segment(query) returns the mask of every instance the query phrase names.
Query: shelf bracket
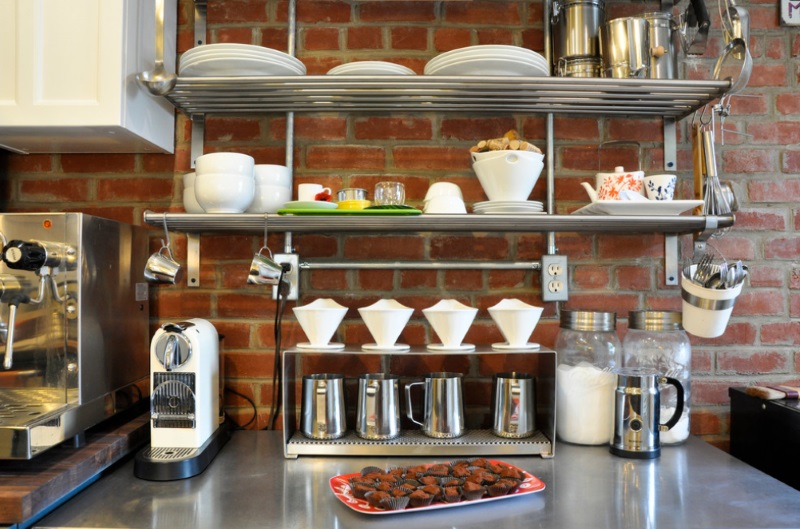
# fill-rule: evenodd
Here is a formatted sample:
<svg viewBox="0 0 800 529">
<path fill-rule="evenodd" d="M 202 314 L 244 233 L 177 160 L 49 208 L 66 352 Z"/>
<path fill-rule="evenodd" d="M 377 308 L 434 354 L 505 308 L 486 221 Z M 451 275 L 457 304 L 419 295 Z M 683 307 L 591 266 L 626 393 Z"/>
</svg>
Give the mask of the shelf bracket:
<svg viewBox="0 0 800 529">
<path fill-rule="evenodd" d="M 665 171 L 677 171 L 677 134 L 675 118 L 669 117 L 663 117 L 664 148 L 664 167 Z"/>
<path fill-rule="evenodd" d="M 679 283 L 680 273 L 678 236 L 675 234 L 665 234 L 665 284 L 671 286 L 678 285 Z"/>
<path fill-rule="evenodd" d="M 200 235 L 197 233 L 187 233 L 187 283 L 188 287 L 200 287 Z"/>
</svg>

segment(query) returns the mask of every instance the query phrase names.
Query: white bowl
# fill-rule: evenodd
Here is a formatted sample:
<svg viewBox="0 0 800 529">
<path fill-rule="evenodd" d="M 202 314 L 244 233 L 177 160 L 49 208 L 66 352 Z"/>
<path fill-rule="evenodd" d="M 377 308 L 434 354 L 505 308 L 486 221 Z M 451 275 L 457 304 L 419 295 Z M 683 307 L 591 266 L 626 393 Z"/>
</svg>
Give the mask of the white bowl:
<svg viewBox="0 0 800 529">
<path fill-rule="evenodd" d="M 204 211 L 197 201 L 195 194 L 195 183 L 196 175 L 193 171 L 192 173 L 187 173 L 183 175 L 183 202 L 184 210 L 188 213 L 196 214 L 199 213 L 204 213 Z"/>
<path fill-rule="evenodd" d="M 530 151 L 520 151 L 498 150 L 492 151 L 470 153 L 473 161 L 474 162 L 500 157 L 510 152 L 514 152 L 525 158 L 530 158 L 531 160 L 543 162 L 544 154 Z"/>
<path fill-rule="evenodd" d="M 267 185 L 256 183 L 254 198 L 251 204 L 246 210 L 247 213 L 275 213 L 287 203 L 291 201 L 292 195 L 292 188 L 279 185 Z"/>
<path fill-rule="evenodd" d="M 207 173 L 253 175 L 255 163 L 253 157 L 245 154 L 225 152 L 217 152 L 199 156 L 195 162 L 195 172 L 199 175 Z"/>
<path fill-rule="evenodd" d="M 324 346 L 328 344 L 346 314 L 348 309 L 331 299 L 328 298 L 324 299 L 318 299 L 307 305 L 293 308 L 293 311 L 302 329 L 312 346 Z"/>
<path fill-rule="evenodd" d="M 449 196 L 456 197 L 463 200 L 462 191 L 458 185 L 450 182 L 434 182 L 429 188 L 426 193 L 425 200 L 429 200 L 436 197 L 443 196 Z"/>
<path fill-rule="evenodd" d="M 473 167 L 483 189 L 490 201 L 526 201 L 534 187 L 544 167 L 544 163 L 522 156 L 516 151 L 508 151 L 505 156 L 474 162 Z"/>
<path fill-rule="evenodd" d="M 477 314 L 478 309 L 467 306 L 455 300 L 441 300 L 437 305 L 421 310 L 445 348 L 455 349 L 460 346 Z"/>
<path fill-rule="evenodd" d="M 250 206 L 254 198 L 255 190 L 255 181 L 252 175 L 207 173 L 203 174 L 198 173 L 195 182 L 195 195 L 198 203 L 206 213 L 242 213 Z"/>
<path fill-rule="evenodd" d="M 292 173 L 288 166 L 271 164 L 258 164 L 254 166 L 254 174 L 257 184 L 270 185 L 275 185 L 292 188 Z"/>
<path fill-rule="evenodd" d="M 498 326 L 499 330 L 510 346 L 524 347 L 538 322 L 543 311 L 542 307 L 533 306 L 516 299 L 504 299 L 488 309 L 489 314 Z"/>
<path fill-rule="evenodd" d="M 407 307 L 392 299 L 383 299 L 371 305 L 357 309 L 378 347 L 387 348 L 393 346 L 415 310 Z"/>
<path fill-rule="evenodd" d="M 423 203 L 423 212 L 427 214 L 466 214 L 466 207 L 463 200 L 456 196 L 438 196 L 430 199 L 426 199 Z"/>
</svg>

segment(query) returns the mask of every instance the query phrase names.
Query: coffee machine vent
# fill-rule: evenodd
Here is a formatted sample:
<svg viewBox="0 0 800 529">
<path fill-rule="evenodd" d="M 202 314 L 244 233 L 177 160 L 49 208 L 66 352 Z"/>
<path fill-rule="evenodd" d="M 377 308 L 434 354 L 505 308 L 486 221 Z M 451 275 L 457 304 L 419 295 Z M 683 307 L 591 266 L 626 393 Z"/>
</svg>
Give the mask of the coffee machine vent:
<svg viewBox="0 0 800 529">
<path fill-rule="evenodd" d="M 151 403 L 151 416 L 154 428 L 195 428 L 195 423 L 195 377 L 194 373 L 154 373 L 154 388 Z"/>
</svg>

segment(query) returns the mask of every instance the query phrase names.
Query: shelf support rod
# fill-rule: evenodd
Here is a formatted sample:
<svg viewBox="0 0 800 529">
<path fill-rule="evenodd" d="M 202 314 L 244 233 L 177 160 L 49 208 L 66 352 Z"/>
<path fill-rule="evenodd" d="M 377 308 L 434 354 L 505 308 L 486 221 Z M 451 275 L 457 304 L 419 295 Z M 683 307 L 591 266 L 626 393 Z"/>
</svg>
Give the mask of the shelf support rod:
<svg viewBox="0 0 800 529">
<path fill-rule="evenodd" d="M 480 262 L 460 261 L 442 262 L 420 261 L 323 261 L 314 262 L 302 261 L 298 264 L 301 270 L 312 270 L 319 269 L 323 270 L 342 269 L 348 270 L 353 269 L 402 269 L 425 270 L 541 270 L 541 261 L 529 262 Z"/>
</svg>

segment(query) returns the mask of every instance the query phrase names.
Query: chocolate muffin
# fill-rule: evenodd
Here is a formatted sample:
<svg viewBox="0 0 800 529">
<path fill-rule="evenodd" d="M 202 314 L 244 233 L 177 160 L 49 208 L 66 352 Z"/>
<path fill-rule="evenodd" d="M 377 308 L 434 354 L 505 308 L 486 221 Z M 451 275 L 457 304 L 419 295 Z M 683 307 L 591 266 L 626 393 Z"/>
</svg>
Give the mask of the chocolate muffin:
<svg viewBox="0 0 800 529">
<path fill-rule="evenodd" d="M 444 501 L 448 503 L 453 503 L 461 501 L 461 493 L 458 487 L 444 487 L 443 497 Z"/>
<path fill-rule="evenodd" d="M 433 496 L 434 499 L 437 500 L 441 497 L 442 493 L 441 487 L 437 485 L 427 485 L 419 489 Z"/>
<path fill-rule="evenodd" d="M 421 507 L 430 505 L 434 501 L 434 496 L 428 493 L 421 489 L 415 491 L 409 495 L 409 505 L 412 507 Z"/>
<path fill-rule="evenodd" d="M 462 494 L 467 501 L 480 499 L 486 492 L 486 488 L 482 485 L 476 483 L 470 482 L 465 482 L 462 487 Z"/>
<path fill-rule="evenodd" d="M 371 506 L 376 507 L 380 507 L 382 502 L 391 498 L 392 497 L 388 492 L 380 491 L 373 491 L 367 493 L 365 498 Z"/>
<path fill-rule="evenodd" d="M 351 491 L 354 497 L 358 499 L 365 499 L 365 496 L 367 493 L 376 491 L 375 485 L 367 484 L 363 484 L 359 483 L 354 486 L 351 485 Z"/>
</svg>

